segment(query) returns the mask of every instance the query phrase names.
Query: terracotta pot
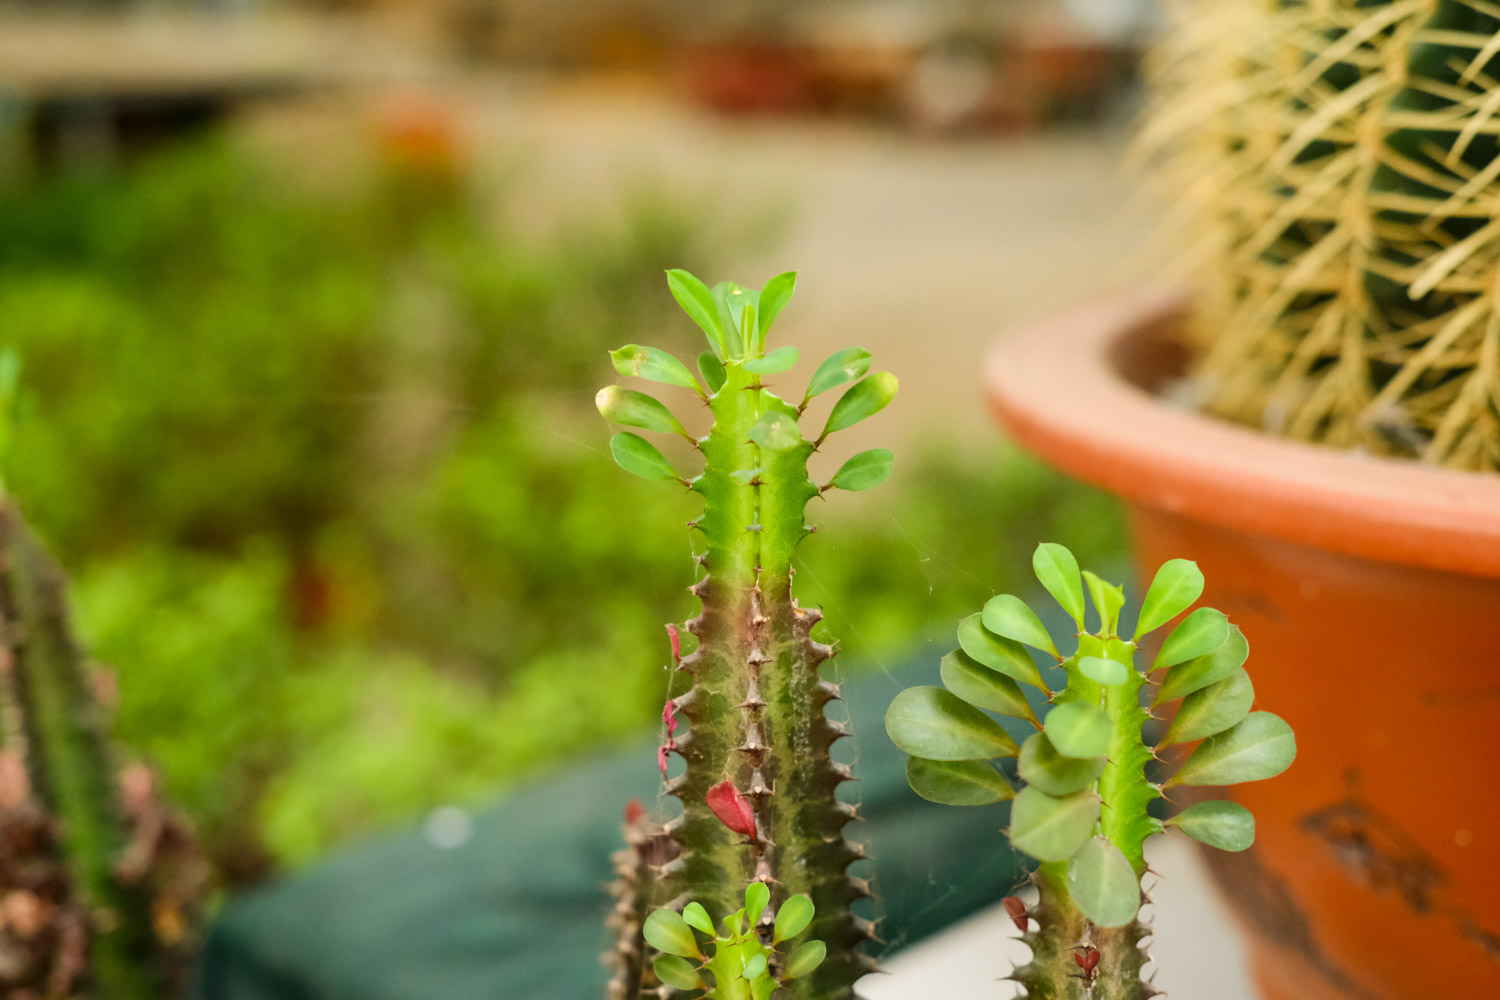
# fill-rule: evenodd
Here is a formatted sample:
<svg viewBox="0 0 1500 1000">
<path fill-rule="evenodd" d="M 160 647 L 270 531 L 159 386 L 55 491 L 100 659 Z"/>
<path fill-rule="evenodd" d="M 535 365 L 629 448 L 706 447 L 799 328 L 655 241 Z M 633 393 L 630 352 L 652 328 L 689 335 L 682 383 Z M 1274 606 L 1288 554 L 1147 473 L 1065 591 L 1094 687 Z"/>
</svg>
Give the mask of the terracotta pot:
<svg viewBox="0 0 1500 1000">
<path fill-rule="evenodd" d="M 1129 505 L 1140 566 L 1152 568 L 1174 555 L 1198 560 L 1208 580 L 1205 601 L 1227 612 L 1248 637 L 1258 705 L 1285 717 L 1298 733 L 1299 757 L 1287 774 L 1233 792 L 1258 818 L 1257 844 L 1240 856 L 1205 849 L 1212 869 L 1251 938 L 1255 973 L 1264 996 L 1276 1000 L 1426 1000 L 1499 995 L 1500 935 L 1500 477 L 1458 473 L 1284 441 L 1164 404 L 1150 392 L 1182 368 L 1187 352 L 1172 338 L 1181 315 L 1181 299 L 1150 291 L 1097 303 L 1015 333 L 1000 343 L 988 361 L 987 382 L 996 415 L 1015 438 L 1063 470 L 1120 495 Z"/>
</svg>

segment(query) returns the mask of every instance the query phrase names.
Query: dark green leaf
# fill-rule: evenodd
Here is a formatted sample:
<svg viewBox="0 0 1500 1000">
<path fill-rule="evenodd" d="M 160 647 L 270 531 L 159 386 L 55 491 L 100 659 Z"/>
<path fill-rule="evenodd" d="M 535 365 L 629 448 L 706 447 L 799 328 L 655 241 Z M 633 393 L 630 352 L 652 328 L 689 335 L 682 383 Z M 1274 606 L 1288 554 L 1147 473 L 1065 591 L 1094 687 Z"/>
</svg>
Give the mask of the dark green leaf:
<svg viewBox="0 0 1500 1000">
<path fill-rule="evenodd" d="M 613 458 L 622 469 L 644 479 L 681 479 L 668 461 L 654 445 L 632 432 L 619 432 L 611 438 L 610 447 Z"/>
<path fill-rule="evenodd" d="M 822 362 L 810 381 L 805 398 L 810 399 L 827 390 L 860 378 L 868 371 L 871 363 L 871 354 L 862 348 L 850 348 L 835 353 Z"/>
<path fill-rule="evenodd" d="M 600 390 L 596 395 L 596 406 L 605 419 L 613 423 L 659 432 L 684 434 L 684 430 L 677 418 L 661 403 L 649 395 L 613 384 Z"/>
<path fill-rule="evenodd" d="M 699 949 L 691 928 L 681 915 L 669 909 L 658 909 L 650 914 L 643 927 L 643 934 L 648 943 L 663 953 L 692 958 L 700 957 Z"/>
<path fill-rule="evenodd" d="M 1037 578 L 1063 609 L 1075 622 L 1081 630 L 1084 626 L 1084 598 L 1082 577 L 1075 557 L 1067 548 L 1057 543 L 1040 543 L 1033 554 L 1033 567 Z"/>
<path fill-rule="evenodd" d="M 1100 803 L 1091 788 L 1063 797 L 1053 797 L 1031 785 L 1019 792 L 1013 804 L 1009 834 L 1012 844 L 1018 849 L 1042 861 L 1067 861 L 1091 835 L 1100 815 Z"/>
<path fill-rule="evenodd" d="M 683 916 L 685 922 L 695 929 L 711 936 L 715 935 L 715 930 L 711 919 L 702 905 L 697 902 L 691 902 L 684 907 Z"/>
<path fill-rule="evenodd" d="M 846 391 L 834 405 L 820 439 L 826 438 L 829 434 L 848 428 L 880 411 L 894 399 L 898 389 L 898 379 L 888 372 L 878 372 L 867 377 Z"/>
<path fill-rule="evenodd" d="M 704 983 L 694 965 L 684 958 L 673 955 L 665 955 L 656 959 L 652 966 L 657 976 L 662 982 L 678 990 L 695 990 L 704 988 Z"/>
<path fill-rule="evenodd" d="M 1228 637 L 1213 651 L 1175 665 L 1168 671 L 1152 704 L 1165 704 L 1224 679 L 1243 666 L 1248 657 L 1248 644 L 1238 627 L 1231 626 Z"/>
<path fill-rule="evenodd" d="M 962 806 L 977 806 L 990 804 L 1014 798 L 1015 792 L 1007 780 L 989 763 L 983 760 L 937 761 L 915 756 L 908 758 L 906 771 L 909 784 L 922 798 L 945 805 Z"/>
<path fill-rule="evenodd" d="M 1083 571 L 1083 576 L 1092 600 L 1101 619 L 1100 631 L 1102 635 L 1113 635 L 1117 633 L 1119 613 L 1124 603 L 1123 588 L 1110 584 L 1090 571 Z"/>
<path fill-rule="evenodd" d="M 823 961 L 826 956 L 827 948 L 823 942 L 814 940 L 806 942 L 797 948 L 788 959 L 784 978 L 789 980 L 805 976 L 815 970 Z"/>
<path fill-rule="evenodd" d="M 1164 640 L 1152 667 L 1152 671 L 1171 666 L 1214 651 L 1228 638 L 1231 627 L 1226 616 L 1215 609 L 1204 607 L 1190 613 Z"/>
<path fill-rule="evenodd" d="M 699 386 L 689 370 L 674 356 L 657 348 L 637 345 L 627 345 L 612 352 L 610 356 L 617 371 L 622 375 L 639 377 L 653 381 L 697 390 Z"/>
<path fill-rule="evenodd" d="M 770 279 L 760 292 L 758 325 L 762 339 L 794 294 L 797 277 L 797 271 L 788 271 L 777 275 Z"/>
<path fill-rule="evenodd" d="M 796 364 L 799 354 L 796 348 L 788 346 L 783 346 L 768 353 L 762 357 L 746 361 L 743 366 L 746 370 L 759 375 L 766 375 L 777 374 L 788 370 Z"/>
<path fill-rule="evenodd" d="M 1072 758 L 1092 758 L 1106 751 L 1111 733 L 1110 719 L 1103 710 L 1095 705 L 1076 700 L 1057 705 L 1046 715 L 1044 722 L 1045 732 L 1059 753 Z"/>
<path fill-rule="evenodd" d="M 1112 659 L 1090 656 L 1082 656 L 1077 663 L 1080 672 L 1097 683 L 1106 686 L 1124 683 L 1129 678 L 1131 671 L 1126 665 Z"/>
<path fill-rule="evenodd" d="M 849 491 L 861 491 L 882 484 L 892 473 L 894 455 L 887 449 L 871 449 L 854 455 L 842 465 L 831 481 L 830 486 Z"/>
<path fill-rule="evenodd" d="M 964 700 L 979 708 L 1015 718 L 1024 719 L 1039 725 L 1033 710 L 1021 689 L 1014 679 L 984 665 L 962 650 L 955 650 L 944 656 L 940 664 L 940 673 L 944 686 Z"/>
<path fill-rule="evenodd" d="M 1254 696 L 1253 685 L 1247 672 L 1242 667 L 1221 680 L 1195 691 L 1184 698 L 1169 728 L 1157 747 L 1164 747 L 1190 742 L 1210 736 L 1230 728 L 1245 718 L 1253 704 Z"/>
<path fill-rule="evenodd" d="M 725 331 L 719 319 L 719 310 L 713 294 L 703 282 L 685 270 L 673 269 L 667 271 L 669 289 L 680 306 L 707 336 L 711 347 L 715 348 L 719 357 L 725 356 Z"/>
<path fill-rule="evenodd" d="M 814 905 L 810 897 L 805 894 L 799 894 L 788 898 L 782 905 L 775 918 L 773 943 L 779 943 L 795 937 L 804 931 L 811 921 L 815 912 Z"/>
<path fill-rule="evenodd" d="M 1069 893 L 1081 912 L 1099 927 L 1121 927 L 1135 920 L 1141 900 L 1139 881 L 1133 868 L 1118 847 L 1103 837 L 1091 837 L 1069 860 L 1067 874 Z"/>
<path fill-rule="evenodd" d="M 763 415 L 749 430 L 748 435 L 751 440 L 769 452 L 780 453 L 793 450 L 804 441 L 795 421 L 785 413 L 773 411 Z"/>
<path fill-rule="evenodd" d="M 1196 563 L 1185 559 L 1172 559 L 1163 564 L 1159 569 L 1143 600 L 1138 624 L 1135 633 L 1137 639 L 1179 615 L 1199 599 L 1204 587 L 1204 578 Z"/>
<path fill-rule="evenodd" d="M 886 728 L 894 743 L 909 755 L 944 761 L 986 759 L 1016 755 L 1018 748 L 1010 735 L 990 717 L 941 687 L 913 687 L 900 692 L 892 702 L 886 716 Z"/>
<path fill-rule="evenodd" d="M 727 377 L 722 363 L 718 357 L 711 352 L 703 352 L 698 357 L 697 361 L 699 370 L 710 393 L 717 393 L 724 385 Z"/>
<path fill-rule="evenodd" d="M 964 652 L 983 665 L 1022 682 L 1047 690 L 1037 667 L 1031 656 L 1019 642 L 997 636 L 987 630 L 982 623 L 982 614 L 976 613 L 961 621 L 958 630 L 958 639 Z"/>
<path fill-rule="evenodd" d="M 1295 738 L 1290 726 L 1276 715 L 1265 712 L 1254 712 L 1227 731 L 1209 737 L 1197 746 L 1179 771 L 1166 785 L 1219 786 L 1267 779 L 1284 771 L 1294 760 L 1296 753 Z"/>
<path fill-rule="evenodd" d="M 984 606 L 981 619 L 986 630 L 998 636 L 1011 639 L 1058 656 L 1057 649 L 1046 629 L 1034 612 L 1018 597 L 1008 594 L 1000 594 L 990 599 Z"/>
<path fill-rule="evenodd" d="M 1255 834 L 1255 822 L 1252 812 L 1240 805 L 1229 801 L 1211 800 L 1193 805 L 1169 821 L 1169 825 L 1175 826 L 1188 836 L 1200 842 L 1224 851 L 1235 852 L 1242 851 L 1252 846 Z"/>
<path fill-rule="evenodd" d="M 1103 773 L 1107 760 L 1102 754 L 1091 759 L 1081 759 L 1060 755 L 1045 733 L 1036 733 L 1026 739 L 1020 750 L 1018 768 L 1021 777 L 1028 785 L 1052 796 L 1068 795 L 1091 786 Z"/>
</svg>

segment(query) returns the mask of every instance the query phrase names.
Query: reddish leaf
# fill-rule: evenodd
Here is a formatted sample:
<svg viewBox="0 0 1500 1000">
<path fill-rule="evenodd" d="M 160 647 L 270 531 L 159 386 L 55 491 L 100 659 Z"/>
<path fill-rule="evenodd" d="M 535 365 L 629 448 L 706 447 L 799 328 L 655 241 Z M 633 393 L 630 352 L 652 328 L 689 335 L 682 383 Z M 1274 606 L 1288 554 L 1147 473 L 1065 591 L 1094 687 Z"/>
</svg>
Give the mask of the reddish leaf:
<svg viewBox="0 0 1500 1000">
<path fill-rule="evenodd" d="M 624 813 L 624 820 L 627 825 L 633 825 L 640 821 L 645 815 L 645 810 L 641 801 L 636 798 L 632 798 L 627 802 Z"/>
<path fill-rule="evenodd" d="M 679 663 L 681 659 L 680 646 L 680 634 L 677 624 L 668 624 L 665 626 L 668 633 L 672 650 L 674 663 Z"/>
<path fill-rule="evenodd" d="M 1024 933 L 1028 929 L 1027 909 L 1023 901 L 1018 896 L 1007 896 L 1001 901 L 1004 907 L 1018 929 Z"/>
<path fill-rule="evenodd" d="M 1100 962 L 1101 954 L 1098 949 L 1091 947 L 1085 947 L 1073 955 L 1074 961 L 1086 975 L 1091 975 Z"/>
<path fill-rule="evenodd" d="M 754 812 L 750 803 L 735 787 L 731 781 L 725 780 L 709 789 L 706 795 L 706 801 L 713 814 L 732 831 L 753 839 L 757 837 L 757 827 Z"/>
<path fill-rule="evenodd" d="M 664 779 L 667 775 L 669 758 L 670 753 L 676 750 L 677 746 L 674 739 L 668 739 L 666 743 L 660 746 L 658 750 L 658 765 Z"/>
<path fill-rule="evenodd" d="M 677 726 L 677 720 L 675 715 L 676 707 L 675 699 L 668 699 L 665 704 L 663 712 L 663 718 L 669 735 L 675 733 Z"/>
</svg>

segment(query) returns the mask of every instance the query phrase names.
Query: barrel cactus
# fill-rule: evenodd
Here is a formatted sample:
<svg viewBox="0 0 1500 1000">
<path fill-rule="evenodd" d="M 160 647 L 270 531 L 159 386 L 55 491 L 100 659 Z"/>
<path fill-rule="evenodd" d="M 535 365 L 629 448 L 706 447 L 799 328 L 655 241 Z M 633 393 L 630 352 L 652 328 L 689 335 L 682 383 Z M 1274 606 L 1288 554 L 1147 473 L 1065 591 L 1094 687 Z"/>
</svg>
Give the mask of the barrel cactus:
<svg viewBox="0 0 1500 1000">
<path fill-rule="evenodd" d="M 809 937 L 826 947 L 826 958 L 796 978 L 772 964 L 769 975 L 785 981 L 785 996 L 807 1000 L 853 997 L 853 984 L 871 965 L 859 950 L 871 929 L 850 907 L 870 890 L 846 871 L 863 853 L 843 835 L 856 810 L 835 794 L 853 775 L 829 753 L 847 730 L 824 713 L 840 690 L 819 672 L 836 649 L 812 636 L 821 612 L 799 606 L 793 592 L 793 554 L 812 529 L 804 517 L 807 503 L 834 490 L 862 490 L 880 484 L 891 472 L 892 453 L 880 448 L 854 455 L 822 485 L 809 478 L 808 459 L 834 435 L 884 408 L 896 394 L 897 380 L 887 372 L 869 373 L 871 355 L 858 347 L 837 352 L 818 367 L 802 395 L 783 398 L 771 386 L 799 361 L 795 347 L 767 348 L 767 332 L 794 292 L 796 274 L 779 274 L 758 291 L 727 282 L 711 288 L 683 270 L 668 271 L 669 290 L 709 340 L 695 372 L 658 348 L 630 345 L 611 353 L 619 374 L 664 384 L 707 410 L 712 425 L 699 437 L 659 400 L 618 383 L 599 391 L 596 403 L 604 418 L 625 428 L 611 440 L 611 452 L 625 470 L 646 478 L 679 483 L 702 498 L 702 514 L 689 523 L 703 540 L 696 557 L 704 576 L 689 589 L 701 602 L 701 613 L 683 625 L 668 625 L 674 667 L 688 675 L 688 690 L 665 703 L 659 761 L 667 793 L 682 800 L 683 813 L 666 825 L 670 859 L 654 865 L 637 863 L 615 897 L 627 903 L 615 915 L 619 933 L 612 996 L 634 1000 L 659 985 L 640 950 L 644 901 L 681 911 L 691 901 L 722 920 L 741 909 L 747 885 L 767 885 L 773 904 L 752 915 L 760 933 L 771 933 L 770 914 L 802 895 L 812 904 Z M 703 461 L 700 472 L 681 472 L 640 430 L 680 438 Z M 800 425 L 812 400 L 837 388 L 843 390 L 816 436 L 804 435 Z M 669 776 L 674 757 L 686 762 L 682 773 Z"/>
<path fill-rule="evenodd" d="M 1176 0 L 1177 27 L 1148 64 L 1157 102 L 1143 137 L 1185 222 L 1183 256 L 1196 272 L 1197 306 L 1190 326 L 1201 355 L 1190 394 L 1210 412 L 1289 437 L 1473 470 L 1500 471 L 1500 122 L 1494 97 L 1500 62 L 1493 40 L 1500 28 L 1500 9 L 1479 0 Z"/>
<path fill-rule="evenodd" d="M 1029 907 L 1014 895 L 1003 900 L 1033 956 L 1011 974 L 1034 1000 L 1144 1000 L 1157 992 L 1141 978 L 1147 929 L 1140 917 L 1145 840 L 1169 827 L 1219 849 L 1242 851 L 1254 841 L 1254 817 L 1237 803 L 1216 799 L 1199 801 L 1164 821 L 1154 815 L 1151 804 L 1173 788 L 1223 786 L 1273 777 L 1290 765 L 1296 753 L 1293 732 L 1279 716 L 1251 710 L 1255 691 L 1244 668 L 1249 644 L 1221 612 L 1203 606 L 1186 614 L 1162 641 L 1148 668 L 1137 667 L 1136 656 L 1144 641 L 1198 602 L 1204 579 L 1193 562 L 1173 559 L 1161 567 L 1142 602 L 1135 630 L 1121 635 L 1122 589 L 1081 568 L 1066 547 L 1048 542 L 1035 551 L 1036 576 L 1076 626 L 1076 646 L 1064 650 L 1029 606 L 1013 595 L 998 595 L 958 626 L 959 647 L 941 660 L 942 685 L 901 691 L 888 710 L 886 726 L 894 742 L 909 755 L 907 778 L 919 795 L 937 802 L 964 807 L 1011 801 L 1009 839 L 1014 847 L 1036 859 L 1038 902 Z M 988 712 L 1024 721 L 1035 729 L 1020 745 Z M 1021 789 L 993 762 L 1014 757 Z M 1040 718 L 1022 685 L 1032 688 L 1051 707 Z M 1159 785 L 1152 768 L 1169 761 L 1176 770 Z M 1095 628 L 1086 628 L 1085 591 L 1094 605 Z M 1056 666 L 1041 670 L 1028 647 Z M 1158 713 L 1172 717 L 1164 729 L 1154 722 Z"/>
</svg>

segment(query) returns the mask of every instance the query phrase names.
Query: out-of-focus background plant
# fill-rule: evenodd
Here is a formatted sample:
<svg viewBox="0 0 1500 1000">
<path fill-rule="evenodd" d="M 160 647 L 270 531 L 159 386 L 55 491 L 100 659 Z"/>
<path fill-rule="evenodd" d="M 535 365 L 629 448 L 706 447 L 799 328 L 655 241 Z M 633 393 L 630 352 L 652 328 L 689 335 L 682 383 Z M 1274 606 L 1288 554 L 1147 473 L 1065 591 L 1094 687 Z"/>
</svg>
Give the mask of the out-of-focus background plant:
<svg viewBox="0 0 1500 1000">
<path fill-rule="evenodd" d="M 343 840 L 453 802 L 474 802 L 554 759 L 635 732 L 662 696 L 666 647 L 656 622 L 684 612 L 692 574 L 670 505 L 646 494 L 669 487 L 622 482 L 605 455 L 590 401 L 605 349 L 649 335 L 692 340 L 661 291 L 663 267 L 683 264 L 714 275 L 731 244 L 768 238 L 757 218 L 775 217 L 775 205 L 727 208 L 704 193 L 635 188 L 616 217 L 565 219 L 541 230 L 516 223 L 516 201 L 504 182 L 481 184 L 455 160 L 448 138 L 388 132 L 333 180 L 294 170 L 253 146 L 222 137 L 159 150 L 120 169 L 19 176 L 0 191 L 0 331 L 23 357 L 26 398 L 10 479 L 23 506 L 72 572 L 82 631 L 120 675 L 119 737 L 161 767 L 169 794 L 198 820 L 207 850 L 233 883 L 256 879 L 279 862 L 300 862 Z M 884 501 L 809 546 L 818 574 L 803 574 L 803 600 L 835 612 L 851 663 L 887 663 L 999 587 L 1019 586 L 1034 537 L 1058 537 L 1095 563 L 1118 551 L 1113 508 L 1000 446 L 937 442 L 909 463 Z"/>
</svg>

